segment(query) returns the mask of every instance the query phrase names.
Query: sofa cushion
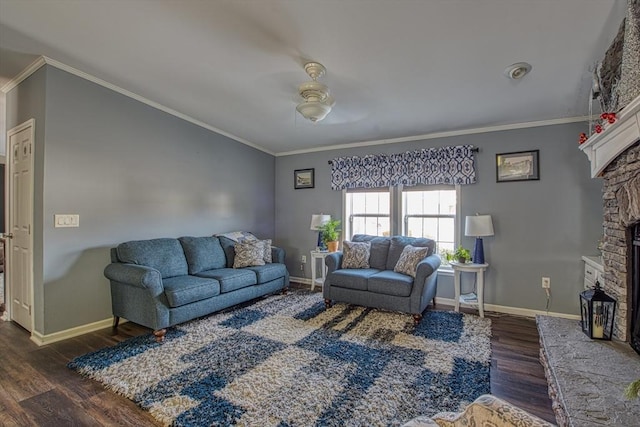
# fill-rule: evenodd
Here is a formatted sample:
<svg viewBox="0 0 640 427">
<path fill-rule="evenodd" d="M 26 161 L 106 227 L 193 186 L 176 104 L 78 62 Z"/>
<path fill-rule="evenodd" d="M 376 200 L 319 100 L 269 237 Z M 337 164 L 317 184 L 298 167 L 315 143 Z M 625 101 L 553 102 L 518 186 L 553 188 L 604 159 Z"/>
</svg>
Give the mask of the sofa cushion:
<svg viewBox="0 0 640 427">
<path fill-rule="evenodd" d="M 218 269 L 201 272 L 197 274 L 198 277 L 211 278 L 219 280 L 221 293 L 229 292 L 246 287 L 257 284 L 257 278 L 255 272 L 248 269 L 242 269 L 225 268 L 221 269 Z"/>
<path fill-rule="evenodd" d="M 417 247 L 426 247 L 430 248 L 427 256 L 433 254 L 435 246 L 435 241 L 427 238 L 417 238 L 402 236 L 393 236 L 391 239 L 387 261 L 386 266 L 386 270 L 393 270 L 395 267 L 403 251 L 405 246 L 410 245 Z"/>
<path fill-rule="evenodd" d="M 285 264 L 272 264 L 266 264 L 262 266 L 253 266 L 245 268 L 252 271 L 256 274 L 257 278 L 257 283 L 262 284 L 286 276 L 287 272 Z"/>
<path fill-rule="evenodd" d="M 418 264 L 426 257 L 429 251 L 429 247 L 415 247 L 411 245 L 406 245 L 399 259 L 394 268 L 394 272 L 405 274 L 415 278 Z"/>
<path fill-rule="evenodd" d="M 357 290 L 367 290 L 367 280 L 375 274 L 380 272 L 380 270 L 368 268 L 370 269 L 342 269 L 329 273 L 328 278 L 330 277 L 331 282 L 331 286 Z"/>
<path fill-rule="evenodd" d="M 226 258 L 223 250 L 217 237 L 182 237 L 178 239 L 183 247 L 187 262 L 189 274 L 194 274 L 203 271 L 226 267 Z"/>
<path fill-rule="evenodd" d="M 235 254 L 233 268 L 242 268 L 250 266 L 265 265 L 264 256 L 264 242 L 260 241 L 247 241 L 245 242 L 240 242 L 236 243 L 234 248 Z"/>
<path fill-rule="evenodd" d="M 188 265 L 181 245 L 178 239 L 168 238 L 155 239 L 125 242 L 117 246 L 118 259 L 122 262 L 146 266 L 157 269 L 160 273 L 163 279 L 171 277 L 182 276 L 188 274 Z"/>
<path fill-rule="evenodd" d="M 214 279 L 186 275 L 168 278 L 163 280 L 164 292 L 167 298 L 168 303 L 170 307 L 179 307 L 183 305 L 213 297 L 220 294 L 221 287 L 219 282 Z"/>
<path fill-rule="evenodd" d="M 371 246 L 371 242 L 355 242 L 343 241 L 343 253 L 342 268 L 351 269 L 370 268 L 369 262 L 369 258 Z"/>
<path fill-rule="evenodd" d="M 232 268 L 233 266 L 235 255 L 235 246 L 236 242 L 226 237 L 218 235 L 219 240 L 225 254 L 226 260 L 226 268 Z"/>
<path fill-rule="evenodd" d="M 390 243 L 390 237 L 374 236 L 361 234 L 357 234 L 352 237 L 351 241 L 356 242 L 363 242 L 367 241 L 371 242 L 371 246 L 369 260 L 370 267 L 382 270 L 385 270 L 387 261 Z"/>
<path fill-rule="evenodd" d="M 410 276 L 388 270 L 384 270 L 372 276 L 368 280 L 368 291 L 383 294 L 404 297 L 408 297 L 411 293 L 414 279 Z"/>
</svg>

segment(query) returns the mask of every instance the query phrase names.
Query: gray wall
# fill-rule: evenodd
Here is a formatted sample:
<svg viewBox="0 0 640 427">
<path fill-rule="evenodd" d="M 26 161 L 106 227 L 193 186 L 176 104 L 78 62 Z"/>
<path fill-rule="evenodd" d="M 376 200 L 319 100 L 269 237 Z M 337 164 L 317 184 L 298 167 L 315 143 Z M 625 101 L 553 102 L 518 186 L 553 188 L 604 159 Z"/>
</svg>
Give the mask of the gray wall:
<svg viewBox="0 0 640 427">
<path fill-rule="evenodd" d="M 401 152 L 418 148 L 470 144 L 480 148 L 476 161 L 478 183 L 461 188 L 461 215 L 492 214 L 496 235 L 484 239 L 485 255 L 490 265 L 485 277 L 485 303 L 538 310 L 545 310 L 546 297 L 541 287 L 541 276 L 551 277 L 552 299 L 549 311 L 578 314 L 578 294 L 582 288 L 583 268 L 580 256 L 597 254 L 597 242 L 602 233 L 602 185 L 600 180 L 590 179 L 587 157 L 578 150 L 577 137 L 586 127 L 580 123 L 486 133 L 428 140 L 276 157 L 276 236 L 287 251 L 287 265 L 292 275 L 311 277 L 310 263 L 300 272 L 300 256 L 314 248 L 317 236 L 309 227 L 311 214 L 322 212 L 340 218 L 342 213 L 342 192 L 330 190 L 330 168 L 326 161 L 338 156 Z M 496 183 L 494 156 L 498 153 L 540 149 L 540 181 Z M 302 168 L 315 168 L 315 189 L 293 190 L 293 170 Z M 438 297 L 453 298 L 453 279 L 449 276 L 439 276 Z M 474 238 L 464 237 L 461 229 L 462 244 L 471 250 Z"/>
<path fill-rule="evenodd" d="M 200 236 L 241 229 L 253 232 L 260 237 L 275 237 L 274 222 L 274 157 L 270 155 L 162 112 L 105 88 L 47 65 L 33 76 L 46 75 L 46 88 L 39 87 L 39 101 L 11 120 L 9 127 L 36 115 L 37 162 L 36 181 L 44 184 L 35 195 L 44 194 L 41 211 L 36 214 L 36 225 L 41 229 L 43 250 L 36 257 L 37 268 L 42 272 L 36 283 L 36 296 L 44 310 L 43 318 L 38 317 L 35 330 L 47 334 L 111 317 L 110 289 L 102 271 L 109 262 L 109 248 L 123 241 L 161 237 Z M 54 228 L 54 214 L 71 213 L 80 215 L 80 228 Z M 22 108 L 24 82 L 9 94 L 7 109 Z M 41 129 L 42 104 L 46 106 L 46 129 Z"/>
</svg>

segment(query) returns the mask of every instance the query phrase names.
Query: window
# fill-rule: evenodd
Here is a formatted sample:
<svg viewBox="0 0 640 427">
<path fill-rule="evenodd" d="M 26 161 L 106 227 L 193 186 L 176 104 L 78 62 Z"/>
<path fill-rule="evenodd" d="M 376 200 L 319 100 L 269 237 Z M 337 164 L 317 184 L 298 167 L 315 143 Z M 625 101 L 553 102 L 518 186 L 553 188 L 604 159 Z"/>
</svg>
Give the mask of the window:
<svg viewBox="0 0 640 427">
<path fill-rule="evenodd" d="M 426 237 L 436 241 L 436 253 L 440 253 L 444 250 L 454 250 L 458 243 L 458 229 L 459 187 L 443 186 L 421 186 L 419 187 L 394 187 L 375 190 L 367 189 L 343 190 L 346 222 L 343 226 L 343 238 L 348 241 L 355 234 L 364 234 L 384 236 L 399 234 L 415 237 Z"/>
<path fill-rule="evenodd" d="M 457 189 L 434 189 L 426 190 L 413 187 L 402 190 L 402 234 L 414 237 L 426 237 L 432 239 L 436 242 L 436 254 L 444 250 L 454 250 L 457 241 L 456 234 Z"/>
<path fill-rule="evenodd" d="M 369 190 L 361 190 L 347 191 L 345 194 L 345 216 L 347 223 L 343 225 L 345 239 L 349 239 L 355 234 L 365 234 L 383 236 L 387 236 L 391 235 L 391 193 L 388 188 L 375 191 Z"/>
</svg>

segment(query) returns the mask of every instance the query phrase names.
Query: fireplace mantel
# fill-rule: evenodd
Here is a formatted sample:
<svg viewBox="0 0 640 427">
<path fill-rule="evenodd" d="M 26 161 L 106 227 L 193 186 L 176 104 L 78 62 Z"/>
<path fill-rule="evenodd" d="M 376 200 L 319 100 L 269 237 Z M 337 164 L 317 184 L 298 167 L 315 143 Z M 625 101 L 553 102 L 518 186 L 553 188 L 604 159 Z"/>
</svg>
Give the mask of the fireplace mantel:
<svg viewBox="0 0 640 427">
<path fill-rule="evenodd" d="M 593 135 L 579 147 L 587 156 L 591 164 L 591 176 L 594 178 L 600 176 L 606 167 L 630 146 L 640 139 L 640 96 L 638 96 L 626 107 L 616 114 L 617 122 L 607 125 L 602 133 Z"/>
</svg>

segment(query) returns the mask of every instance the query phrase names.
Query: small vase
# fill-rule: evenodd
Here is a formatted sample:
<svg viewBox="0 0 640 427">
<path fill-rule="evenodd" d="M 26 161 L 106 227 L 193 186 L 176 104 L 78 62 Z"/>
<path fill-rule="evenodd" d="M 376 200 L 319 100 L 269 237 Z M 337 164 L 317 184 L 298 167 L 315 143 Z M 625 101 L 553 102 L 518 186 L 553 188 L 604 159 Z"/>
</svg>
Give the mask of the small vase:
<svg viewBox="0 0 640 427">
<path fill-rule="evenodd" d="M 466 258 L 462 257 L 460 257 L 459 259 L 458 257 L 458 262 L 463 264 L 466 263 Z"/>
<path fill-rule="evenodd" d="M 326 242 L 327 247 L 329 252 L 335 252 L 338 250 L 338 246 L 339 242 L 337 241 L 333 241 L 335 242 Z"/>
</svg>

